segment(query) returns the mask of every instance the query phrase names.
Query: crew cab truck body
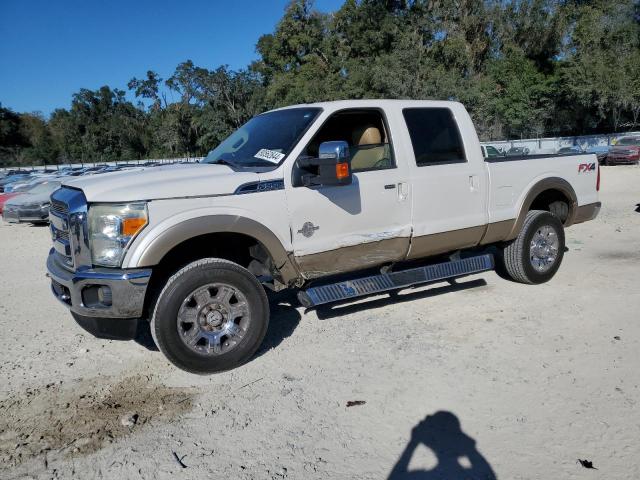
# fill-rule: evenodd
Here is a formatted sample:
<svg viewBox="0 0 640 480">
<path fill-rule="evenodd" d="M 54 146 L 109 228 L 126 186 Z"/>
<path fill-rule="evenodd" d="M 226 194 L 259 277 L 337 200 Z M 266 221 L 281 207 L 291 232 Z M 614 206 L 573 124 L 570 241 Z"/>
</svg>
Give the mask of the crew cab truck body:
<svg viewBox="0 0 640 480">
<path fill-rule="evenodd" d="M 265 289 L 298 288 L 300 301 L 307 306 L 468 274 L 493 267 L 492 248 L 497 262 L 513 280 L 533 284 L 547 281 L 556 273 L 564 253 L 564 228 L 595 218 L 600 208 L 598 197 L 599 171 L 595 155 L 536 156 L 484 158 L 471 118 L 460 103 L 432 101 L 360 100 L 299 105 L 260 114 L 224 141 L 199 164 L 159 167 L 133 172 L 118 172 L 69 181 L 51 197 L 51 227 L 54 247 L 46 261 L 54 294 L 69 307 L 76 320 L 92 333 L 105 338 L 133 338 L 139 321 L 151 321 L 151 331 L 160 350 L 178 367 L 202 374 L 233 368 L 250 358 L 259 346 L 268 326 L 269 308 Z"/>
</svg>

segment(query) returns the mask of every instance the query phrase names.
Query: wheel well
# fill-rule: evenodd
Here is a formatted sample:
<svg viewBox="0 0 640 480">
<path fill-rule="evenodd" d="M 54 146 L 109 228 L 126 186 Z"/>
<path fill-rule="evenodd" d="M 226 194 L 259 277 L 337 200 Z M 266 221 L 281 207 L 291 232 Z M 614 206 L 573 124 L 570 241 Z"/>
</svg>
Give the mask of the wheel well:
<svg viewBox="0 0 640 480">
<path fill-rule="evenodd" d="M 535 197 L 528 210 L 542 210 L 551 212 L 557 215 L 564 225 L 571 214 L 572 203 L 566 194 L 559 190 L 555 189 L 550 189 L 542 192 Z M 557 202 L 563 203 L 566 207 L 559 210 L 557 209 L 552 209 L 552 204 Z"/>
<path fill-rule="evenodd" d="M 256 275 L 268 274 L 273 264 L 268 252 L 260 242 L 248 235 L 230 232 L 218 232 L 196 236 L 185 241 L 175 246 L 164 255 L 159 263 L 153 267 L 153 271 L 145 301 L 145 311 L 147 315 L 151 313 L 150 308 L 169 278 L 176 272 L 191 262 L 204 258 L 211 257 L 226 259 L 247 268 Z"/>
</svg>

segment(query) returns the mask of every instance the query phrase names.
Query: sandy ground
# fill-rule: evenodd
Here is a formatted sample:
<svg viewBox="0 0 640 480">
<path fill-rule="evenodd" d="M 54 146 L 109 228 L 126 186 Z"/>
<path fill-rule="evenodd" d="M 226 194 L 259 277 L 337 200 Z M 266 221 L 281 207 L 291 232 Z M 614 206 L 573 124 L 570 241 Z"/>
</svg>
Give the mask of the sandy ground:
<svg viewBox="0 0 640 480">
<path fill-rule="evenodd" d="M 526 286 L 505 281 L 492 272 L 463 279 L 457 287 L 444 284 L 404 292 L 395 300 L 385 296 L 311 313 L 286 303 L 286 297 L 272 306 L 272 322 L 264 348 L 250 363 L 232 372 L 206 377 L 192 376 L 171 367 L 162 355 L 133 342 L 102 341 L 85 334 L 50 294 L 43 264 L 49 247 L 48 228 L 0 225 L 0 375 L 0 478 L 267 478 L 404 478 L 400 473 L 409 467 L 415 478 L 584 479 L 628 479 L 640 477 L 640 214 L 635 211 L 640 199 L 640 167 L 604 167 L 602 175 L 602 212 L 597 220 L 568 229 L 568 252 L 558 275 L 548 285 Z M 585 469 L 576 460 L 590 460 L 598 470 Z M 367 403 L 347 407 L 349 400 Z"/>
</svg>

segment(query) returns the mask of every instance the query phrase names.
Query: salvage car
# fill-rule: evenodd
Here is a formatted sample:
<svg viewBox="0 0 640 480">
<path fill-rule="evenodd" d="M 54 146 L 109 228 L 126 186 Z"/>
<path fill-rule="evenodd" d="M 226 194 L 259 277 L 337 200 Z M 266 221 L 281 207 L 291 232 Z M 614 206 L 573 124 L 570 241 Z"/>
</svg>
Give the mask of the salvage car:
<svg viewBox="0 0 640 480">
<path fill-rule="evenodd" d="M 506 152 L 506 156 L 514 156 L 518 157 L 521 156 L 528 155 L 530 152 L 529 148 L 525 147 L 512 147 Z"/>
<path fill-rule="evenodd" d="M 610 150 L 610 147 L 605 145 L 600 145 L 596 146 L 592 146 L 585 149 L 585 153 L 595 154 L 600 165 L 601 164 L 605 164 L 608 154 Z"/>
<path fill-rule="evenodd" d="M 266 290 L 295 289 L 302 305 L 309 308 L 487 271 L 498 265 L 512 281 L 535 285 L 552 280 L 565 254 L 565 228 L 595 218 L 599 211 L 599 168 L 594 155 L 508 156 L 485 159 L 471 119 L 462 103 L 441 101 L 357 100 L 298 105 L 275 110 L 256 116 L 226 139 L 197 164 L 162 166 L 67 180 L 51 196 L 50 222 L 53 245 L 46 262 L 53 292 L 81 326 L 100 338 L 135 338 L 141 322 L 148 322 L 156 345 L 173 364 L 186 371 L 203 374 L 234 368 L 250 359 L 264 339 L 270 317 Z"/>
<path fill-rule="evenodd" d="M 49 219 L 50 196 L 53 191 L 60 187 L 60 181 L 50 180 L 38 184 L 24 193 L 6 201 L 2 213 L 3 220 L 9 223 L 47 223 Z"/>
<path fill-rule="evenodd" d="M 5 203 L 12 198 L 24 192 L 16 191 L 12 191 L 14 192 L 4 193 L 0 193 L 0 214 L 2 214 L 4 206 Z"/>
<path fill-rule="evenodd" d="M 640 161 L 640 137 L 629 136 L 620 138 L 610 150 L 605 161 L 606 165 L 625 164 L 633 164 L 637 165 Z"/>
<path fill-rule="evenodd" d="M 9 175 L 4 178 L 0 182 L 0 193 L 4 193 L 5 189 L 5 186 L 12 183 L 29 179 L 32 176 L 29 174 L 25 174 L 19 173 L 21 174 L 15 174 Z"/>
<path fill-rule="evenodd" d="M 481 146 L 484 158 L 492 158 L 496 157 L 505 156 L 505 153 L 501 150 L 500 150 L 493 146 L 488 145 L 484 146 L 485 145 Z"/>
<path fill-rule="evenodd" d="M 565 155 L 570 154 L 579 154 L 584 153 L 584 150 L 579 146 L 577 146 L 573 145 L 575 146 L 571 146 L 563 147 L 559 148 L 557 152 L 559 154 Z"/>
</svg>

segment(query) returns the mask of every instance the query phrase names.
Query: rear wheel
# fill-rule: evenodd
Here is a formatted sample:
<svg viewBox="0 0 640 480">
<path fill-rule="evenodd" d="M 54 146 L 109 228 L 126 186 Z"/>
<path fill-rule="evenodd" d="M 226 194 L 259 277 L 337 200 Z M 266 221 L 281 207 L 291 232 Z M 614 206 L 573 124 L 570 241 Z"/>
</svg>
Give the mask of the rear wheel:
<svg viewBox="0 0 640 480">
<path fill-rule="evenodd" d="M 199 260 L 188 265 L 171 277 L 160 294 L 155 307 L 151 323 L 151 331 L 158 347 L 175 366 L 192 373 L 207 374 L 235 368 L 250 359 L 262 342 L 267 330 L 269 317 L 269 306 L 263 287 L 249 271 L 232 262 L 213 258 Z"/>
<path fill-rule="evenodd" d="M 518 282 L 530 284 L 539 284 L 550 280 L 556 273 L 562 261 L 565 247 L 565 239 L 563 226 L 559 219 L 554 214 L 544 211 L 535 210 L 527 213 L 523 226 L 517 238 L 504 247 L 502 251 L 502 258 L 504 265 L 504 269 L 511 279 Z"/>
</svg>

